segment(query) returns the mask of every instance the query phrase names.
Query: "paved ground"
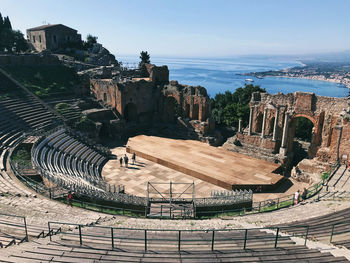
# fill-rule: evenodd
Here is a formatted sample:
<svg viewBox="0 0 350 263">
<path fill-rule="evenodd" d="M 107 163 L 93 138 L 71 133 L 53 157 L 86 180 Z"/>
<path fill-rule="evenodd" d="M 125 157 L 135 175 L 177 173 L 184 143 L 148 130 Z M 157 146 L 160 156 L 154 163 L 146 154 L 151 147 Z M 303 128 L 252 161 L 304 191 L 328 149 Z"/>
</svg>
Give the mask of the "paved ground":
<svg viewBox="0 0 350 263">
<path fill-rule="evenodd" d="M 167 183 L 166 185 L 160 186 L 156 189 L 160 189 L 163 193 L 169 191 L 169 182 L 172 181 L 172 182 L 195 183 L 195 191 L 196 197 L 209 197 L 212 190 L 225 190 L 225 189 L 180 172 L 174 170 L 153 162 L 147 160 L 137 156 L 137 161 L 134 166 L 130 162 L 127 169 L 124 164 L 120 166 L 119 160 L 111 160 L 107 162 L 102 171 L 102 175 L 109 184 L 114 185 L 124 185 L 126 192 L 132 194 L 140 196 L 146 196 L 147 182 L 156 182 Z M 296 182 L 292 180 L 288 180 L 274 191 L 260 194 L 254 194 L 254 202 L 268 199 L 272 199 L 295 193 L 299 189 L 301 190 L 309 185 L 305 183 Z M 126 147 L 117 147 L 112 149 L 111 152 L 119 157 L 126 155 L 131 159 L 131 155 L 126 153 Z M 184 191 L 188 187 L 185 185 L 175 185 L 175 191 L 180 192 Z M 187 192 L 190 192 L 190 188 Z"/>
<path fill-rule="evenodd" d="M 120 184 L 125 186 L 126 193 L 142 196 L 146 196 L 147 182 L 154 182 L 168 183 L 157 187 L 161 192 L 165 192 L 169 191 L 169 185 L 170 181 L 174 182 L 189 183 L 195 182 L 195 187 L 196 197 L 206 197 L 210 196 L 212 190 L 224 190 L 224 189 L 196 178 L 152 162 L 137 156 L 135 165 L 129 164 L 127 169 L 124 164 L 120 166 L 119 160 L 109 160 L 102 170 L 102 175 L 109 184 L 116 185 Z M 127 154 L 130 161 L 131 155 L 126 153 L 126 147 L 118 147 L 111 150 L 113 154 L 117 155 L 119 158 Z M 175 192 L 183 192 L 189 185 L 176 185 L 174 189 Z M 189 188 L 187 192 L 192 191 Z"/>
</svg>

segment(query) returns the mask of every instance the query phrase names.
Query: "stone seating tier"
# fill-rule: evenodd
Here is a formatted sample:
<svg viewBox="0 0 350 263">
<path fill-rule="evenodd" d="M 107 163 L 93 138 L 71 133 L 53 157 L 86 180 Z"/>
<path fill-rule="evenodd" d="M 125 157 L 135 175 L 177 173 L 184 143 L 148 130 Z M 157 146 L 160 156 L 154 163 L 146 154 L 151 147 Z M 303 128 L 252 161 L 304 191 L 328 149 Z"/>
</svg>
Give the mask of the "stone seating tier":
<svg viewBox="0 0 350 263">
<path fill-rule="evenodd" d="M 187 232 L 182 232 L 179 252 L 178 231 L 168 231 L 160 232 L 147 230 L 147 252 L 144 243 L 145 233 L 144 229 L 115 229 L 114 244 L 114 250 L 111 246 L 111 228 L 83 227 L 79 230 L 73 224 L 70 231 L 63 230 L 59 235 L 52 236 L 52 241 L 39 241 L 23 246 L 6 254 L 0 255 L 0 259 L 9 262 L 133 262 L 233 262 L 329 262 L 349 262 L 343 257 L 335 257 L 329 253 L 323 253 L 315 249 L 310 249 L 305 246 L 297 245 L 288 237 L 279 236 L 278 246 L 274 248 L 275 236 L 262 230 L 249 230 L 250 235 L 246 245 L 248 249 L 243 249 L 244 242 L 241 238 L 244 230 L 216 232 L 214 248 L 211 241 L 212 235 L 211 231 Z M 79 231 L 83 233 L 80 245 Z M 60 225 L 56 224 L 55 232 Z"/>
<path fill-rule="evenodd" d="M 49 173 L 61 173 L 66 175 L 62 177 L 65 178 L 70 176 L 72 180 L 79 179 L 76 183 L 80 182 L 80 179 L 86 180 L 86 182 L 91 182 L 93 186 L 101 180 L 101 174 L 102 166 L 106 159 L 106 158 L 69 135 L 63 130 L 59 130 L 43 139 L 36 148 L 34 152 L 34 163 L 38 164 L 40 168 L 45 170 Z"/>
<path fill-rule="evenodd" d="M 305 220 L 292 222 L 290 224 L 286 224 L 285 226 L 300 225 L 310 225 L 309 236 L 321 241 L 329 242 L 332 231 L 333 230 L 334 235 L 333 240 L 334 244 L 338 245 L 342 245 L 350 249 L 350 221 L 348 220 L 350 216 L 350 208 L 333 213 Z M 289 231 L 296 234 L 300 233 L 300 229 L 290 229 Z M 337 224 L 333 227 L 333 226 L 334 224 Z"/>
</svg>

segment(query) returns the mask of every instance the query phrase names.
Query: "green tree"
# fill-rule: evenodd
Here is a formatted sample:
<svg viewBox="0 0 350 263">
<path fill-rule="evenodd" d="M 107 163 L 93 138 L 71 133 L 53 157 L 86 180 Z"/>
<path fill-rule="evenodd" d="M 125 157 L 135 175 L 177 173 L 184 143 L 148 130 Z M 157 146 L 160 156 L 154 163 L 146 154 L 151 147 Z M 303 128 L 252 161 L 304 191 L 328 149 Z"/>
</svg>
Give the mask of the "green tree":
<svg viewBox="0 0 350 263">
<path fill-rule="evenodd" d="M 247 125 L 249 118 L 249 104 L 253 92 L 266 92 L 265 89 L 261 89 L 260 87 L 249 84 L 239 88 L 234 92 L 227 91 L 224 93 L 220 93 L 216 95 L 214 99 L 211 100 L 212 104 L 212 114 L 217 124 L 224 124 L 230 126 L 237 126 L 240 118 L 243 125 Z"/>
<path fill-rule="evenodd" d="M 0 52 L 4 52 L 5 50 L 8 52 L 17 52 L 26 51 L 28 48 L 28 44 L 23 35 L 20 31 L 18 31 L 12 30 L 12 26 L 10 20 L 8 16 L 4 18 L 2 16 L 0 12 Z"/>
<path fill-rule="evenodd" d="M 141 61 L 139 63 L 139 68 L 141 68 L 144 64 L 149 63 L 150 63 L 150 54 L 146 51 L 141 51 L 140 56 L 141 57 L 139 57 Z"/>
<path fill-rule="evenodd" d="M 3 18 L 1 12 L 0 15 L 0 34 L 3 28 Z"/>
<path fill-rule="evenodd" d="M 29 47 L 28 44 L 28 43 L 24 38 L 23 34 L 20 31 L 16 30 L 18 31 L 13 31 L 13 47 L 15 52 L 18 52 L 27 51 Z"/>
<path fill-rule="evenodd" d="M 8 16 L 4 18 L 3 23 L 3 27 L 6 29 L 12 30 L 12 26 L 9 18 Z"/>
<path fill-rule="evenodd" d="M 296 117 L 296 122 L 295 137 L 300 139 L 304 141 L 311 142 L 312 136 L 312 130 L 314 126 L 312 122 L 308 119 L 304 117 L 298 117 L 297 119 Z"/>
<path fill-rule="evenodd" d="M 98 36 L 97 38 L 97 36 L 93 36 L 90 34 L 88 34 L 86 38 L 86 40 L 83 45 L 85 49 L 90 48 L 92 48 L 95 43 L 97 43 Z"/>
</svg>

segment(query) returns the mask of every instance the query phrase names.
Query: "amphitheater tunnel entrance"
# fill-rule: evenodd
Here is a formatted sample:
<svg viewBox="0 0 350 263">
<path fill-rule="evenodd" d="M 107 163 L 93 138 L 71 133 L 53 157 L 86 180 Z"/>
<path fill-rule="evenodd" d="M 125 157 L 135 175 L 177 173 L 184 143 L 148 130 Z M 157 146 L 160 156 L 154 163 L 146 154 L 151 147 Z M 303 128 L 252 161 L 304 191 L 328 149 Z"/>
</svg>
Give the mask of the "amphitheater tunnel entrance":
<svg viewBox="0 0 350 263">
<path fill-rule="evenodd" d="M 134 103 L 130 102 L 125 106 L 124 111 L 124 117 L 127 122 L 134 122 L 138 121 L 138 118 L 137 107 Z"/>
<path fill-rule="evenodd" d="M 314 120 L 310 117 L 301 116 L 297 116 L 292 119 L 291 126 L 289 141 L 289 146 L 290 150 L 293 154 L 292 166 L 295 166 L 302 160 L 306 158 L 311 159 L 314 157 L 314 150 L 316 146 L 314 142 L 315 131 Z"/>
<path fill-rule="evenodd" d="M 174 97 L 170 96 L 165 99 L 165 100 L 163 119 L 166 122 L 176 122 L 177 117 L 180 116 L 179 107 L 179 105 L 177 101 Z"/>
</svg>

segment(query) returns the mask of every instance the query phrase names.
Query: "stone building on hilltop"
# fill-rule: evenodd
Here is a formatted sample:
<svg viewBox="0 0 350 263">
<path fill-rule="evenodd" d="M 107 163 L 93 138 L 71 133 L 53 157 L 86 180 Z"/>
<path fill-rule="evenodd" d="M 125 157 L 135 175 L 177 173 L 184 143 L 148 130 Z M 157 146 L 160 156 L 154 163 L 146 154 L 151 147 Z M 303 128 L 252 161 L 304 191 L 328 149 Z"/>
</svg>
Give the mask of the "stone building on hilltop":
<svg viewBox="0 0 350 263">
<path fill-rule="evenodd" d="M 27 29 L 27 38 L 30 44 L 39 52 L 45 50 L 49 50 L 53 51 L 63 47 L 66 43 L 77 43 L 81 42 L 81 36 L 76 30 L 61 24 L 55 24 L 51 25 L 45 25 Z"/>
</svg>

